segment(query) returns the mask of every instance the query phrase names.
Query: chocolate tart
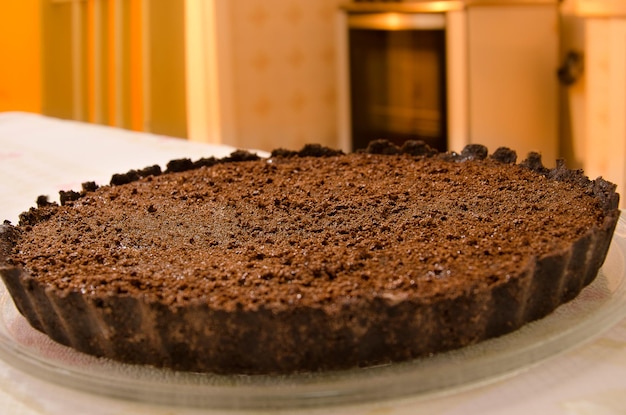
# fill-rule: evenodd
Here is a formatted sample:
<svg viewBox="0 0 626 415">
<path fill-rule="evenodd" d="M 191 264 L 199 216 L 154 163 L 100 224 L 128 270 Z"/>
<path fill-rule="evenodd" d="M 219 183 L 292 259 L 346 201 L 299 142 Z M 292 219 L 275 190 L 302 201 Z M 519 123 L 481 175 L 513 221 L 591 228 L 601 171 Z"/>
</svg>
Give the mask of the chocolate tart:
<svg viewBox="0 0 626 415">
<path fill-rule="evenodd" d="M 279 374 L 336 370 L 405 361 L 461 347 L 504 334 L 545 316 L 577 295 L 595 277 L 606 256 L 619 215 L 616 186 L 602 179 L 590 180 L 580 171 L 568 170 L 561 160 L 553 170 L 545 168 L 536 152 L 517 165 L 515 151 L 500 147 L 490 156 L 484 146 L 470 145 L 460 153 L 438 153 L 421 142 L 409 142 L 400 148 L 384 141 L 375 141 L 365 152 L 346 154 L 311 144 L 298 152 L 277 149 L 267 160 L 241 150 L 224 159 L 173 160 L 163 172 L 158 165 L 113 176 L 110 185 L 84 184 L 82 191 L 61 192 L 60 205 L 40 196 L 37 207 L 21 214 L 19 225 L 0 224 L 0 274 L 19 311 L 31 325 L 58 342 L 85 353 L 125 362 L 190 371 L 229 374 Z"/>
</svg>

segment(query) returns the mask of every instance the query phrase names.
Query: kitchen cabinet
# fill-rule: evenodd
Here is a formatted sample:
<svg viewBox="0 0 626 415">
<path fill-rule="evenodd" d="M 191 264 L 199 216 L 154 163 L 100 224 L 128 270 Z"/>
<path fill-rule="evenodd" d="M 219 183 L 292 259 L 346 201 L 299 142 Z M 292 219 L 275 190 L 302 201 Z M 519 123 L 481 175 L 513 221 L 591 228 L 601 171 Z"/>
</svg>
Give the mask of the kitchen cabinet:
<svg viewBox="0 0 626 415">
<path fill-rule="evenodd" d="M 623 196 L 626 186 L 626 9 L 626 3 L 622 1 L 599 0 L 595 1 L 580 0 L 564 2 L 563 13 L 584 19 L 584 76 L 581 80 L 581 90 L 576 98 L 583 102 L 583 122 L 578 126 L 582 152 L 580 156 L 585 173 L 592 178 L 601 176 L 617 185 L 619 191 Z M 621 207 L 626 206 L 625 198 L 622 197 Z"/>
<path fill-rule="evenodd" d="M 467 8 L 468 44 L 468 133 L 470 142 L 485 144 L 492 150 L 499 146 L 505 145 L 515 149 L 522 160 L 531 151 L 540 152 L 546 166 L 554 166 L 559 153 L 558 96 L 558 80 L 556 75 L 558 66 L 559 46 L 558 28 L 559 12 L 556 2 L 537 2 L 525 4 L 518 2 L 478 3 Z"/>
</svg>

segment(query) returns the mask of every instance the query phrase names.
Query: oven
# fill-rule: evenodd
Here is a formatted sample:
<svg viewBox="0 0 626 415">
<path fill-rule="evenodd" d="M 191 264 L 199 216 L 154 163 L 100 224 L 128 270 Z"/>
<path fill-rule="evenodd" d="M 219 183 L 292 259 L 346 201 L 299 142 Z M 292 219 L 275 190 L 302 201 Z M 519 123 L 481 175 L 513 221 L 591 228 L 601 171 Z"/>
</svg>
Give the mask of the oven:
<svg viewBox="0 0 626 415">
<path fill-rule="evenodd" d="M 419 139 L 440 150 L 460 151 L 466 144 L 481 143 L 493 150 L 500 146 L 515 148 L 522 157 L 529 151 L 539 151 L 548 162 L 556 159 L 558 150 L 558 82 L 556 75 L 558 67 L 558 0 L 353 0 L 341 5 L 338 14 L 338 64 L 339 142 L 344 152 L 365 148 L 370 140 L 384 138 L 401 145 L 407 139 Z"/>
<path fill-rule="evenodd" d="M 407 139 L 417 138 L 444 152 L 447 147 L 446 89 L 445 18 L 444 14 L 409 14 L 375 13 L 371 14 L 353 14 L 348 17 L 349 66 L 352 144 L 354 150 L 367 147 L 368 142 L 379 137 L 384 137 L 400 145 Z"/>
</svg>

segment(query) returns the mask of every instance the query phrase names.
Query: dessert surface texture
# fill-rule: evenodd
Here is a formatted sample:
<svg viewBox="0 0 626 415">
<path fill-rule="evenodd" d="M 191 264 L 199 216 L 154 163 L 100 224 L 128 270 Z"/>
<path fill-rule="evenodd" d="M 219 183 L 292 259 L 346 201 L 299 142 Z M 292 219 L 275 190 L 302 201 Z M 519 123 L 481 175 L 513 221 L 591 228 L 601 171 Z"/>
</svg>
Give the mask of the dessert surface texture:
<svg viewBox="0 0 626 415">
<path fill-rule="evenodd" d="M 517 165 L 514 152 L 501 148 L 489 156 L 484 146 L 469 146 L 461 153 L 436 153 L 417 141 L 401 148 L 375 141 L 366 152 L 346 154 L 311 145 L 299 152 L 276 150 L 268 160 L 240 151 L 226 159 L 176 160 L 164 172 L 157 166 L 114 176 L 108 186 L 85 183 L 81 192 L 62 192 L 60 205 L 40 196 L 37 207 L 22 214 L 19 225 L 3 224 L 0 233 L 0 273 L 19 310 L 33 326 L 59 342 L 87 353 L 132 363 L 149 364 L 182 370 L 224 373 L 284 373 L 341 369 L 406 360 L 456 348 L 509 332 L 546 314 L 575 297 L 594 278 L 605 257 L 619 213 L 614 185 L 600 179 L 593 181 L 559 163 L 555 169 L 545 169 L 535 153 Z"/>
</svg>

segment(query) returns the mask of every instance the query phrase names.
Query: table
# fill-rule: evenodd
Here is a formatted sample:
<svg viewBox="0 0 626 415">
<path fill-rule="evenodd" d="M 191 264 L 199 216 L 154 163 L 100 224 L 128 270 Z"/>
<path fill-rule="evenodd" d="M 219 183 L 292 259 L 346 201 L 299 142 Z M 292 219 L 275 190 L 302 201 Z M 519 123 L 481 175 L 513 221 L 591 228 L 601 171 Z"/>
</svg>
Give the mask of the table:
<svg viewBox="0 0 626 415">
<path fill-rule="evenodd" d="M 106 184 L 112 174 L 157 163 L 163 167 L 171 159 L 186 157 L 194 159 L 207 156 L 223 157 L 233 151 L 233 147 L 195 143 L 184 140 L 76 122 L 55 119 L 33 114 L 11 112 L 0 115 L 0 218 L 16 222 L 20 212 L 33 205 L 39 194 L 55 195 L 59 190 L 80 189 L 80 183 L 91 180 Z M 328 413 L 384 415 L 425 413 L 432 414 L 529 414 L 626 414 L 626 320 L 622 320 L 599 336 L 514 375 L 440 396 L 412 397 L 377 402 L 327 408 L 314 408 L 300 411 L 307 414 Z M 0 361 L 0 407 L 3 413 L 18 415 L 63 415 L 73 413 L 102 415 L 141 414 L 219 414 L 218 410 L 165 407 L 92 395 L 42 380 Z M 275 411 L 269 413 L 293 413 L 293 410 Z M 248 411 L 244 413 L 268 413 L 259 411 Z"/>
</svg>

